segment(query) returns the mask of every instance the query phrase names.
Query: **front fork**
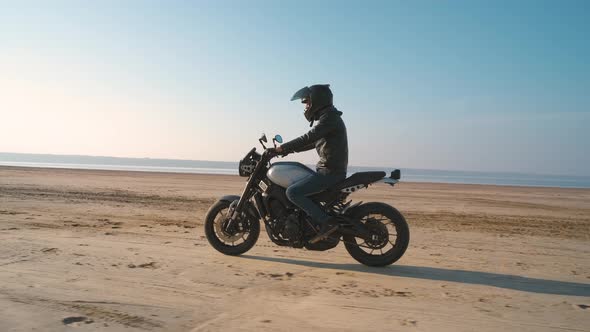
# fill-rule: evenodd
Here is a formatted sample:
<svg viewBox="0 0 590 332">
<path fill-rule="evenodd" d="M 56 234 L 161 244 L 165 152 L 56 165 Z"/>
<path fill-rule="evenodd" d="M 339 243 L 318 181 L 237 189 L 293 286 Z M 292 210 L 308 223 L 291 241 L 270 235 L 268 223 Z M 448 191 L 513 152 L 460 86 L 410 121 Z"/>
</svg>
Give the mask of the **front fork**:
<svg viewBox="0 0 590 332">
<path fill-rule="evenodd" d="M 262 158 L 257 164 L 244 189 L 233 211 L 230 204 L 229 216 L 230 214 L 230 220 L 228 221 L 226 229 L 229 229 L 243 212 L 242 212 L 245 205 L 251 198 L 256 185 L 259 178 L 258 174 L 261 172 L 269 160 L 265 154 L 263 154 Z"/>
<path fill-rule="evenodd" d="M 242 210 L 245 204 L 248 200 L 245 195 L 248 194 L 245 190 L 238 200 L 234 201 L 230 204 L 228 214 L 230 217 L 227 222 L 223 228 L 223 231 L 229 233 L 233 233 L 229 230 L 235 229 L 236 224 L 239 231 L 243 231 L 243 222 L 241 217 L 239 216 L 243 214 Z"/>
<path fill-rule="evenodd" d="M 245 209 L 249 207 L 246 205 L 250 200 L 256 193 L 254 187 L 255 180 L 251 178 L 248 182 L 242 193 L 242 194 L 238 200 L 234 201 L 230 204 L 228 214 L 230 217 L 223 230 L 226 231 L 230 230 L 234 226 L 237 221 L 239 231 L 243 230 L 242 220 L 241 220 L 240 216 L 242 216 L 247 212 L 262 217 L 266 215 L 262 210 L 260 206 L 258 207 L 258 211 L 245 211 Z"/>
</svg>

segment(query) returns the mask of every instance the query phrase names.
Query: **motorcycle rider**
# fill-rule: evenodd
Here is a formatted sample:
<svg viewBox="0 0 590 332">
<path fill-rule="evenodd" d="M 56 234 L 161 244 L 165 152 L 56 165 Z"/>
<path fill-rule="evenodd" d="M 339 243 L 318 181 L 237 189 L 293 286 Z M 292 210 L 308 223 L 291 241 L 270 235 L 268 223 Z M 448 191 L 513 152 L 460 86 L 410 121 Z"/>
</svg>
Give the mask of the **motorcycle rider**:
<svg viewBox="0 0 590 332">
<path fill-rule="evenodd" d="M 310 242 L 314 242 L 324 238 L 337 229 L 338 225 L 338 220 L 328 214 L 308 197 L 313 194 L 325 190 L 346 178 L 348 159 L 348 148 L 346 127 L 341 117 L 342 113 L 333 106 L 333 95 L 328 83 L 301 88 L 292 96 L 291 101 L 300 99 L 305 106 L 304 113 L 305 118 L 310 122 L 310 128 L 316 120 L 316 125 L 306 133 L 301 136 L 283 144 L 275 149 L 277 153 L 285 155 L 294 152 L 302 152 L 315 148 L 320 158 L 316 166 L 317 173 L 289 186 L 286 190 L 286 194 L 290 201 L 304 211 L 315 221 L 321 225 L 317 235 Z"/>
</svg>

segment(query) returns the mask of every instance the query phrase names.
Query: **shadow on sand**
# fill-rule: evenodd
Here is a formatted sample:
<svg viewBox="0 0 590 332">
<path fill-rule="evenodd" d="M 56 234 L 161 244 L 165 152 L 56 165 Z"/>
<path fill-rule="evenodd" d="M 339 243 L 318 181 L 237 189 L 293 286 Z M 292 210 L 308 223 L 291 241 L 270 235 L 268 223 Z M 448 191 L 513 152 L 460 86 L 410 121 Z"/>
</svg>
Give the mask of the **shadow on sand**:
<svg viewBox="0 0 590 332">
<path fill-rule="evenodd" d="M 393 265 L 379 268 L 369 267 L 359 264 L 344 264 L 317 262 L 286 258 L 256 256 L 250 255 L 242 255 L 243 258 L 256 260 L 289 264 L 326 269 L 332 269 L 366 273 L 397 277 L 413 278 L 490 286 L 527 292 L 558 295 L 581 296 L 590 296 L 590 284 L 541 279 L 485 272 L 414 266 L 402 265 Z"/>
</svg>

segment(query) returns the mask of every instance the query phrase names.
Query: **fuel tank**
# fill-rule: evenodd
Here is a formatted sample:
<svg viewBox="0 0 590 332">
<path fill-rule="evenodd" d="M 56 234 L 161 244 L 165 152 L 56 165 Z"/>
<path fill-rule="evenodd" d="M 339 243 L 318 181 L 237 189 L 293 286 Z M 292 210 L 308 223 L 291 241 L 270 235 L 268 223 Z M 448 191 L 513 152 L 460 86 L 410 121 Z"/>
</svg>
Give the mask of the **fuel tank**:
<svg viewBox="0 0 590 332">
<path fill-rule="evenodd" d="M 315 172 L 306 166 L 300 163 L 296 162 L 275 162 L 267 172 L 267 176 L 269 180 L 278 185 L 284 188 L 286 188 L 295 183 L 315 174 Z"/>
</svg>

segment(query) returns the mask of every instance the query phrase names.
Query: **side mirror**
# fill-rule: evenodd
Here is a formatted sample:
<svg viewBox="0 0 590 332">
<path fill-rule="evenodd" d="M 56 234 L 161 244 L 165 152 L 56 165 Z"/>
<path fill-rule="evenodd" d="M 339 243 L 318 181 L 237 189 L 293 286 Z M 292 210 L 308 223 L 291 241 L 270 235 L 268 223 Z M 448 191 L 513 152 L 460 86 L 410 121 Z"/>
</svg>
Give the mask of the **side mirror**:
<svg viewBox="0 0 590 332">
<path fill-rule="evenodd" d="M 267 142 L 267 138 L 265 134 L 266 133 L 263 133 L 259 140 L 266 143 Z"/>
<path fill-rule="evenodd" d="M 274 140 L 279 143 L 282 144 L 283 142 L 282 136 L 277 134 L 276 136 L 275 134 Z"/>
</svg>

